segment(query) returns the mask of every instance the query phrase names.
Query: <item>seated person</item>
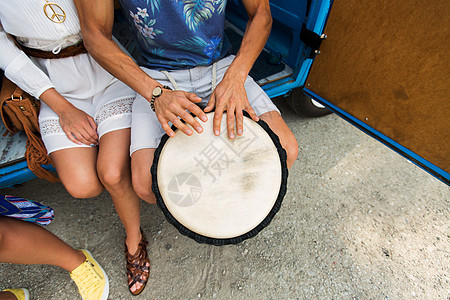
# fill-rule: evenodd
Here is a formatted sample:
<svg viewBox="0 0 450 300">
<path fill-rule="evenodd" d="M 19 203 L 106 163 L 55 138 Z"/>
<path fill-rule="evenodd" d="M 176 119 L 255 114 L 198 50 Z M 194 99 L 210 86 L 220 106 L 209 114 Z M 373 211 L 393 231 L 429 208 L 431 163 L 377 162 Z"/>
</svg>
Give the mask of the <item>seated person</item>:
<svg viewBox="0 0 450 300">
<path fill-rule="evenodd" d="M 129 148 L 132 104 L 135 97 L 135 92 L 103 69 L 86 51 L 83 45 L 77 12 L 72 0 L 60 0 L 55 3 L 40 1 L 13 0 L 0 2 L 0 68 L 5 71 L 5 76 L 31 95 L 41 100 L 39 122 L 42 138 L 54 166 L 63 185 L 72 196 L 78 198 L 96 197 L 105 187 L 110 194 L 117 212 L 125 228 L 126 234 L 125 246 L 129 255 L 125 256 L 134 264 L 133 272 L 141 272 L 141 282 L 133 283 L 130 288 L 134 291 L 142 288 L 148 275 L 149 263 L 147 257 L 145 238 L 140 229 L 140 200 L 132 188 L 131 180 Z"/>
<path fill-rule="evenodd" d="M 113 12 L 114 0 L 103 1 L 79 0 L 75 3 L 79 14 L 84 42 L 91 55 L 106 69 L 135 90 L 138 94 L 133 106 L 131 154 L 132 162 L 133 185 L 138 195 L 143 199 L 151 203 L 156 202 L 151 189 L 151 178 L 150 169 L 154 152 L 164 132 L 171 136 L 175 135 L 168 122 L 170 122 L 187 135 L 194 134 L 180 119 L 191 125 L 198 133 L 202 132 L 202 126 L 186 110 L 190 111 L 205 122 L 206 114 L 195 104 L 206 105 L 205 112 L 215 109 L 214 122 L 214 133 L 220 135 L 220 124 L 223 113 L 227 111 L 227 129 L 230 140 L 243 133 L 243 110 L 247 111 L 254 120 L 263 119 L 280 138 L 282 145 L 287 152 L 287 165 L 291 168 L 297 156 L 298 148 L 296 140 L 273 103 L 260 87 L 247 75 L 262 50 L 270 32 L 272 20 L 268 0 L 257 1 L 243 0 L 249 19 L 240 49 L 236 56 L 228 55 L 229 46 L 224 35 L 225 0 L 204 2 L 204 7 L 193 9 L 193 4 L 182 1 L 164 1 L 156 5 L 151 1 L 147 1 L 147 5 L 135 0 L 123 0 L 119 1 L 129 17 L 131 26 L 139 46 L 140 56 L 139 66 L 112 41 Z"/>
<path fill-rule="evenodd" d="M 74 280 L 83 299 L 96 300 L 106 300 L 109 292 L 109 283 L 107 275 L 97 262 L 87 250 L 75 250 L 56 236 L 38 225 L 9 217 L 0 216 L 0 263 L 29 264 L 47 264 L 60 267 L 70 272 L 70 276 Z M 27 290 L 21 289 L 14 289 L 0 292 L 0 299 L 20 299 L 19 295 L 26 299 Z"/>
<path fill-rule="evenodd" d="M 224 25 L 226 0 L 210 1 L 153 1 L 119 0 L 128 18 L 140 51 L 140 59 L 137 64 L 112 41 L 112 30 L 114 18 L 114 0 L 79 0 L 75 1 L 80 21 L 84 43 L 89 52 L 105 69 L 132 88 L 138 93 L 132 112 L 131 161 L 133 187 L 140 198 L 150 203 L 155 203 L 155 197 L 151 190 L 152 180 L 150 170 L 155 150 L 164 132 L 171 136 L 175 135 L 169 124 L 173 124 L 185 134 L 192 136 L 193 132 L 181 121 L 183 120 L 198 132 L 202 133 L 203 127 L 187 111 L 197 115 L 203 122 L 208 119 L 205 113 L 215 109 L 213 127 L 215 134 L 220 135 L 220 124 L 223 113 L 227 112 L 227 130 L 230 140 L 243 134 L 243 110 L 247 111 L 253 120 L 263 119 L 279 137 L 282 145 L 287 152 L 287 164 L 290 168 L 296 159 L 298 151 L 298 146 L 295 138 L 282 118 L 278 110 L 261 88 L 248 76 L 249 72 L 265 44 L 270 32 L 272 21 L 268 0 L 243 0 L 249 19 L 240 49 L 236 56 L 228 55 L 229 46 L 224 35 Z M 129 282 L 140 280 L 129 276 Z M 204 111 L 196 105 L 206 106 Z"/>
</svg>

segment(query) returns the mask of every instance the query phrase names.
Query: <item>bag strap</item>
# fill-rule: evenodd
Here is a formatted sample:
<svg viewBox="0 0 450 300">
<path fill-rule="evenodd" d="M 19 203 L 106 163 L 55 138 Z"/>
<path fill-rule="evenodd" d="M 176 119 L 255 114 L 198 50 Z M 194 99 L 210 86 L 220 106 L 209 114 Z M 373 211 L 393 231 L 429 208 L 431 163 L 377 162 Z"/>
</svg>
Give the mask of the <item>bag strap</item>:
<svg viewBox="0 0 450 300">
<path fill-rule="evenodd" d="M 2 87 L 0 93 L 0 99 L 2 103 L 6 100 L 10 99 L 14 100 L 15 99 L 20 100 L 21 98 L 25 93 L 23 90 L 5 76 L 3 76 Z M 28 93 L 27 96 L 28 97 L 32 98 L 31 97 Z"/>
<path fill-rule="evenodd" d="M 50 157 L 46 154 L 47 152 L 45 147 L 41 139 L 36 136 L 30 129 L 25 127 L 25 131 L 28 138 L 26 146 L 26 152 L 25 154 L 27 162 L 28 168 L 38 177 L 49 181 L 53 183 L 60 181 L 56 175 L 43 168 L 42 165 L 51 165 L 52 163 Z"/>
<path fill-rule="evenodd" d="M 59 181 L 56 175 L 43 168 L 42 165 L 47 165 L 52 164 L 51 160 L 39 135 L 38 115 L 37 114 L 38 108 L 31 107 L 40 103 L 32 97 L 32 96 L 25 92 L 4 76 L 0 93 L 0 111 L 2 119 L 8 131 L 12 133 L 16 132 L 17 128 L 12 125 L 11 121 L 8 117 L 7 109 L 16 117 L 18 122 L 21 123 L 27 137 L 25 157 L 29 168 L 34 174 L 40 178 L 45 179 L 51 182 L 55 182 Z M 5 101 L 9 101 L 7 106 L 5 106 Z M 9 132 L 5 132 L 5 135 Z"/>
<path fill-rule="evenodd" d="M 2 83 L 2 88 L 0 94 L 0 111 L 2 120 L 9 132 L 14 133 L 19 130 L 23 130 L 21 125 L 16 124 L 16 120 L 10 119 L 13 115 L 19 118 L 24 127 L 29 127 L 35 131 L 39 131 L 38 120 L 38 115 L 39 102 L 4 76 Z M 37 108 L 30 107 L 32 106 L 38 106 Z M 12 109 L 13 113 L 8 114 Z M 28 101 L 21 101 L 26 100 Z"/>
<path fill-rule="evenodd" d="M 4 105 L 5 105 L 5 101 L 9 100 L 16 93 L 16 85 L 4 76 L 3 75 L 2 86 L 2 87 L 0 91 L 0 112 L 1 118 L 7 130 L 3 135 L 4 137 L 8 132 L 8 131 L 12 133 L 16 132 L 13 125 L 8 117 L 7 113 L 6 113 Z"/>
<path fill-rule="evenodd" d="M 16 85 L 14 90 L 11 96 L 11 98 L 12 100 L 17 99 L 20 101 L 24 92 L 21 88 Z"/>
</svg>

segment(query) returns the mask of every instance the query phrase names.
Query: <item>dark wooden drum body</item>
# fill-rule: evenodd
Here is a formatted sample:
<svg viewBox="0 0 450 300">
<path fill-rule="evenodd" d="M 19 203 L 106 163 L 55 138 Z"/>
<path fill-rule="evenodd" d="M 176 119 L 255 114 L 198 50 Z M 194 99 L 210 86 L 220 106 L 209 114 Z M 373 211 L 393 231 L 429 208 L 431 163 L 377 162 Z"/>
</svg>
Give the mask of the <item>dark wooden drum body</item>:
<svg viewBox="0 0 450 300">
<path fill-rule="evenodd" d="M 286 161 L 286 153 L 276 136 L 264 121 L 255 122 L 248 117 L 244 117 L 244 135 L 231 140 L 227 137 L 226 122 L 226 115 L 224 114 L 221 127 L 221 136 L 213 135 L 213 113 L 209 113 L 207 122 L 203 124 L 204 132 L 199 134 L 194 131 L 193 136 L 187 136 L 178 130 L 172 139 L 165 135 L 155 153 L 152 169 L 152 189 L 157 199 L 157 203 L 170 223 L 174 225 L 181 233 L 199 242 L 217 245 L 234 244 L 254 236 L 268 225 L 279 209 L 286 191 L 287 172 Z"/>
</svg>

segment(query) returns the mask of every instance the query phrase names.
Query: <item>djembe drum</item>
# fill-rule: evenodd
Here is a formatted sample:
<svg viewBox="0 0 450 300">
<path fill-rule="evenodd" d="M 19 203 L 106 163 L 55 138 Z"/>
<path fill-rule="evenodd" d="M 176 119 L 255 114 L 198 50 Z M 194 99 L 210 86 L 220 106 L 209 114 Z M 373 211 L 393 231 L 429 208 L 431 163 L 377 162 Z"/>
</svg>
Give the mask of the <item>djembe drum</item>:
<svg viewBox="0 0 450 300">
<path fill-rule="evenodd" d="M 152 188 L 159 206 L 169 223 L 173 224 L 181 233 L 201 243 L 217 245 L 235 244 L 254 236 L 269 224 L 280 208 L 286 189 L 287 176 L 286 153 L 277 137 L 263 120 L 255 122 L 248 117 L 244 117 L 244 134 L 232 140 L 228 138 L 226 127 L 226 114 L 224 114 L 221 124 L 221 136 L 215 136 L 213 132 L 213 113 L 209 113 L 207 122 L 203 124 L 204 131 L 200 134 L 194 132 L 193 136 L 187 136 L 176 128 L 174 137 L 164 136 L 155 152 L 152 168 Z"/>
</svg>

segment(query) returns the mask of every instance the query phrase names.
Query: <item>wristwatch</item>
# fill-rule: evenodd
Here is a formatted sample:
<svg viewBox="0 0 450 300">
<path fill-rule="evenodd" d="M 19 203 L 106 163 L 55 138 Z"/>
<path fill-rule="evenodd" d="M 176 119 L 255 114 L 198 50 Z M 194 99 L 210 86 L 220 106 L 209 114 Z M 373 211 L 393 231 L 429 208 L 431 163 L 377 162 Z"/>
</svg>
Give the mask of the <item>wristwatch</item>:
<svg viewBox="0 0 450 300">
<path fill-rule="evenodd" d="M 152 97 L 150 103 L 151 108 L 154 112 L 155 111 L 155 107 L 154 104 L 155 100 L 163 94 L 163 89 L 167 89 L 170 90 L 172 89 L 168 86 L 162 86 L 164 87 L 159 86 L 156 86 L 153 91 L 152 93 Z"/>
</svg>

